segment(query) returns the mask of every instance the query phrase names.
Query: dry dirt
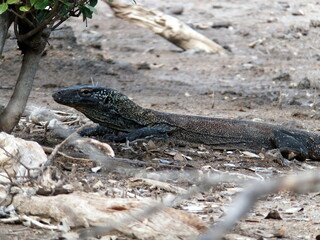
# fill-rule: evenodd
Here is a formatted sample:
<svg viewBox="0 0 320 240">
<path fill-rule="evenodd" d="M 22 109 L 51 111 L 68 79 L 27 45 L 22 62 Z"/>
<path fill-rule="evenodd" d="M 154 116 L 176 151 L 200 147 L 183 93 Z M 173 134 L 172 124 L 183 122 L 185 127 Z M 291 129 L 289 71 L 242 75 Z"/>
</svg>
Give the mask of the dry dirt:
<svg viewBox="0 0 320 240">
<path fill-rule="evenodd" d="M 72 19 L 60 30 L 53 33 L 34 83 L 34 88 L 29 100 L 28 106 L 39 106 L 66 111 L 76 112 L 55 103 L 51 97 L 51 92 L 59 88 L 92 83 L 121 90 L 142 106 L 168 112 L 259 121 L 299 128 L 315 132 L 320 131 L 319 65 L 320 57 L 320 3 L 315 0 L 280 1 L 230 0 L 213 1 L 203 0 L 194 1 L 138 0 L 144 6 L 171 14 L 178 8 L 183 8 L 182 14 L 176 16 L 203 34 L 219 43 L 230 51 L 226 57 L 191 51 L 184 52 L 150 32 L 113 17 L 109 8 L 103 3 L 99 3 L 99 14 L 88 22 L 88 26 L 79 19 Z M 156 151 L 149 151 L 142 142 L 132 144 L 134 151 L 126 149 L 122 145 L 113 144 L 116 156 L 145 161 L 147 166 L 136 166 L 137 170 L 145 168 L 154 163 L 164 163 L 167 167 L 155 166 L 156 170 L 190 168 L 196 170 L 203 170 L 209 166 L 217 170 L 241 173 L 266 178 L 277 175 L 285 175 L 294 171 L 302 171 L 319 166 L 318 162 L 308 161 L 304 163 L 293 161 L 285 166 L 280 162 L 251 158 L 240 152 L 223 152 L 197 146 L 173 146 L 156 142 Z M 237 225 L 229 239 L 270 239 L 275 238 L 298 239 L 320 239 L 320 195 L 316 193 L 300 195 L 287 192 L 283 192 L 262 198 L 249 215 Z M 179 207 L 198 215 L 210 225 L 219 220 L 234 197 L 234 187 L 244 187 L 235 183 L 214 189 L 209 193 L 200 194 L 185 202 Z M 137 193 L 142 189 L 142 196 L 160 196 L 166 192 L 142 186 L 128 187 L 128 179 L 132 173 L 123 175 L 109 169 L 103 169 L 97 174 L 90 173 L 88 168 L 79 167 L 79 174 L 74 181 L 86 179 L 89 191 L 94 183 L 101 180 L 105 186 L 100 191 L 107 191 L 116 186 Z M 0 62 L 0 102 L 6 102 L 10 97 L 22 58 L 16 48 L 16 41 L 11 37 L 7 42 L 3 58 Z M 9 239 L 58 239 L 59 233 L 36 230 L 17 225 L 2 225 L 0 238 Z M 13 134 L 29 139 L 34 139 L 46 146 L 53 146 L 62 140 L 53 134 L 44 135 L 36 132 L 28 134 L 18 129 Z M 264 219 L 270 210 L 279 210 L 282 220 Z M 172 151 L 180 152 L 193 158 L 175 160 Z M 68 164 L 57 158 L 55 165 L 68 172 Z M 182 186 L 193 185 L 191 181 L 187 183 L 176 183 Z M 226 27 L 211 27 L 220 23 Z M 65 149 L 72 153 L 72 149 Z"/>
</svg>

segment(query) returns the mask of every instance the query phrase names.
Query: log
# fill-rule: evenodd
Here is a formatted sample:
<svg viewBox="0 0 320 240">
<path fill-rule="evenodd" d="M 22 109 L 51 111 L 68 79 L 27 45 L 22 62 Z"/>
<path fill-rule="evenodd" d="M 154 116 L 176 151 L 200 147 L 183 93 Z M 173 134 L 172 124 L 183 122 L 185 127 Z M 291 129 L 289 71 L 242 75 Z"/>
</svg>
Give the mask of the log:
<svg viewBox="0 0 320 240">
<path fill-rule="evenodd" d="M 192 29 L 192 28 L 176 18 L 163 13 L 164 12 L 153 10 L 149 10 L 138 5 L 132 5 L 121 3 L 109 2 L 108 0 L 104 0 L 111 8 L 114 12 L 115 16 L 128 21 L 140 27 L 148 29 L 166 39 L 175 45 L 185 50 L 200 50 L 204 51 L 208 53 L 213 53 L 222 55 L 226 54 L 225 50 L 218 44 Z"/>
</svg>

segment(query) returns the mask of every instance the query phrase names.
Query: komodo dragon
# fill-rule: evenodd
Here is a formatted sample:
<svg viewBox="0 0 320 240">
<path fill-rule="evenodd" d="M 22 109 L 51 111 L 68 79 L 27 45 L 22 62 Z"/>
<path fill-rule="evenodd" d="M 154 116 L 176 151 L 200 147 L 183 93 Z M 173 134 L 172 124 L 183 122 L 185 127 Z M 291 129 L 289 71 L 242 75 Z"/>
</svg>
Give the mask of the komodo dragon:
<svg viewBox="0 0 320 240">
<path fill-rule="evenodd" d="M 265 150 L 278 148 L 284 157 L 293 156 L 299 160 L 311 159 L 314 160 L 320 160 L 320 135 L 303 131 L 270 124 L 247 121 L 196 116 L 184 115 L 160 112 L 144 108 L 136 104 L 123 94 L 114 89 L 95 86 L 76 86 L 55 91 L 52 96 L 56 102 L 72 107 L 85 114 L 88 118 L 102 126 L 121 133 L 120 135 L 112 135 L 113 141 L 124 141 L 127 139 L 131 141 L 135 139 L 150 136 L 154 136 L 201 144 L 209 145 L 216 149 L 227 150 L 247 150 L 258 153 L 264 148 Z"/>
</svg>

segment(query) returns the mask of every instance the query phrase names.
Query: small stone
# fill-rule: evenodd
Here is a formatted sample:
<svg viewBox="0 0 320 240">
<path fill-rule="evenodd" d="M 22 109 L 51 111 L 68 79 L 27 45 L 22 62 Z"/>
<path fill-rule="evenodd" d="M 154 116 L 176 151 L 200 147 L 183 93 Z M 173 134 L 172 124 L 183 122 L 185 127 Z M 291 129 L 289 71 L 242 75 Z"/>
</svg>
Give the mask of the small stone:
<svg viewBox="0 0 320 240">
<path fill-rule="evenodd" d="M 212 5 L 212 8 L 216 9 L 220 9 L 224 7 L 221 5 Z"/>
<path fill-rule="evenodd" d="M 147 143 L 147 147 L 149 151 L 150 150 L 157 148 L 156 147 L 155 143 L 151 140 L 150 139 Z"/>
<path fill-rule="evenodd" d="M 275 77 L 271 80 L 278 81 L 291 81 L 291 77 L 289 73 L 282 72 L 280 73 Z"/>
<path fill-rule="evenodd" d="M 95 167 L 91 168 L 91 171 L 94 173 L 96 173 L 101 170 L 102 167 L 100 166 Z"/>
<path fill-rule="evenodd" d="M 98 182 L 93 185 L 93 189 L 98 190 L 96 189 L 100 189 L 104 187 L 103 183 L 99 180 Z"/>
<path fill-rule="evenodd" d="M 281 238 L 287 237 L 286 236 L 286 230 L 283 226 L 282 228 L 278 229 L 275 230 L 273 234 L 274 234 L 274 237 Z"/>
<path fill-rule="evenodd" d="M 150 64 L 146 62 L 141 62 L 143 63 L 139 63 L 136 65 L 138 70 L 150 70 L 151 68 Z"/>
<path fill-rule="evenodd" d="M 278 211 L 276 210 L 271 210 L 265 218 L 266 219 L 273 219 L 282 220 L 282 219 Z"/>
<path fill-rule="evenodd" d="M 176 15 L 182 15 L 183 11 L 184 11 L 184 7 L 182 6 L 174 6 L 170 8 L 170 13 Z"/>
<path fill-rule="evenodd" d="M 290 8 L 290 4 L 286 1 L 279 1 L 278 3 L 282 8 L 282 9 L 286 10 L 286 9 Z"/>
<path fill-rule="evenodd" d="M 300 89 L 310 89 L 311 87 L 311 81 L 306 77 L 304 78 L 298 83 L 297 88 Z"/>
<path fill-rule="evenodd" d="M 242 153 L 246 156 L 252 158 L 262 158 L 260 156 L 254 153 L 247 151 L 243 151 Z"/>
<path fill-rule="evenodd" d="M 304 208 L 298 207 L 294 207 L 296 208 L 290 208 L 285 210 L 285 213 L 288 214 L 293 214 L 304 211 Z"/>
<path fill-rule="evenodd" d="M 232 23 L 228 21 L 216 21 L 218 22 L 214 22 L 211 26 L 213 28 L 228 28 L 233 25 L 232 24 Z"/>
<path fill-rule="evenodd" d="M 320 26 L 320 20 L 311 20 L 309 26 L 315 28 L 319 28 Z"/>
<path fill-rule="evenodd" d="M 174 156 L 174 160 L 179 161 L 184 161 L 185 159 L 183 155 L 179 152 L 177 152 Z"/>
<path fill-rule="evenodd" d="M 290 13 L 294 16 L 301 16 L 305 15 L 303 11 L 300 9 L 296 9 L 294 10 Z"/>
</svg>

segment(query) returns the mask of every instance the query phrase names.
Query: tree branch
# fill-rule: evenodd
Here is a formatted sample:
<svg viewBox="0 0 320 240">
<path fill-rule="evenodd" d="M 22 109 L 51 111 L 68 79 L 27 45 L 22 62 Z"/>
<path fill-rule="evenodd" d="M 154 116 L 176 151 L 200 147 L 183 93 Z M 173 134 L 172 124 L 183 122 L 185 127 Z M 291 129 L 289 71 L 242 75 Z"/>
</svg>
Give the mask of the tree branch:
<svg viewBox="0 0 320 240">
<path fill-rule="evenodd" d="M 7 36 L 8 30 L 12 22 L 12 18 L 8 12 L 6 12 L 0 15 L 0 58 L 1 58 L 4 46 Z"/>
<path fill-rule="evenodd" d="M 38 26 L 32 30 L 25 34 L 21 35 L 20 36 L 20 41 L 24 41 L 29 38 L 33 36 L 41 31 L 45 28 L 46 28 L 47 24 L 49 24 L 52 20 L 57 14 L 60 10 L 61 5 L 59 0 L 55 0 L 55 1 L 54 5 L 52 9 L 48 15 L 44 22 L 43 22 Z"/>
<path fill-rule="evenodd" d="M 31 28 L 34 28 L 35 27 L 33 23 L 27 18 L 24 16 L 19 14 L 13 10 L 12 9 L 8 9 L 8 11 L 17 17 L 21 19 L 27 23 Z"/>
</svg>

